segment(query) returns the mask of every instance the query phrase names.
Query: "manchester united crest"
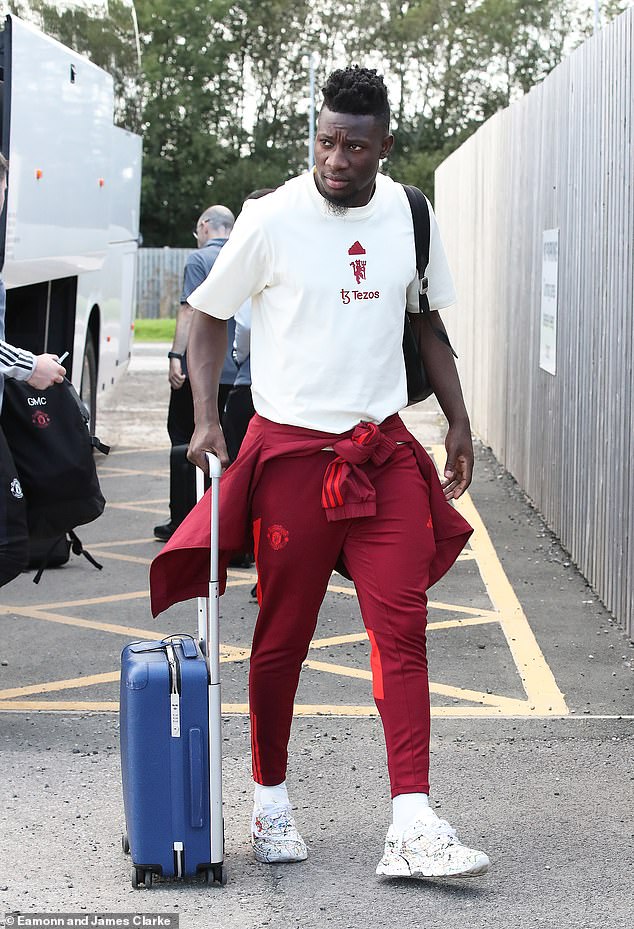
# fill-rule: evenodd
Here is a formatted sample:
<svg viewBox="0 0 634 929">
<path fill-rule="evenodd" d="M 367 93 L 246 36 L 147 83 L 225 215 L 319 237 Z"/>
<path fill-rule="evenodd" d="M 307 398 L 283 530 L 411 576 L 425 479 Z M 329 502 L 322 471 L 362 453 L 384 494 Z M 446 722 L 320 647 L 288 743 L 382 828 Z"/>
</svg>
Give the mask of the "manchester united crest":
<svg viewBox="0 0 634 929">
<path fill-rule="evenodd" d="M 47 428 L 50 424 L 51 420 L 48 414 L 41 410 L 37 410 L 32 417 L 32 421 L 36 427 L 41 428 Z"/>
<path fill-rule="evenodd" d="M 269 527 L 267 531 L 267 539 L 273 550 L 278 551 L 284 548 L 287 544 L 289 540 L 289 533 L 287 529 L 281 525 L 277 524 Z"/>
<path fill-rule="evenodd" d="M 354 258 L 350 263 L 357 285 L 366 279 L 366 269 L 367 261 L 357 256 L 366 255 L 366 251 L 359 241 L 356 241 L 348 250 L 348 254 Z"/>
</svg>

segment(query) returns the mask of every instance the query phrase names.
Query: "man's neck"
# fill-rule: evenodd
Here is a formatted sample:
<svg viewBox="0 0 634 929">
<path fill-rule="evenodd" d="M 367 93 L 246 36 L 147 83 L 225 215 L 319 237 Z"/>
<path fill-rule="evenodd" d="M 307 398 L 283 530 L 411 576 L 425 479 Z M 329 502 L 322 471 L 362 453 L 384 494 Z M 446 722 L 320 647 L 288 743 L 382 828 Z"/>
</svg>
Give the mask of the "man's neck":
<svg viewBox="0 0 634 929">
<path fill-rule="evenodd" d="M 215 243 L 219 242 L 223 242 L 227 241 L 227 238 L 222 236 L 210 236 L 205 242 L 201 244 L 200 248 L 203 248 Z"/>
</svg>

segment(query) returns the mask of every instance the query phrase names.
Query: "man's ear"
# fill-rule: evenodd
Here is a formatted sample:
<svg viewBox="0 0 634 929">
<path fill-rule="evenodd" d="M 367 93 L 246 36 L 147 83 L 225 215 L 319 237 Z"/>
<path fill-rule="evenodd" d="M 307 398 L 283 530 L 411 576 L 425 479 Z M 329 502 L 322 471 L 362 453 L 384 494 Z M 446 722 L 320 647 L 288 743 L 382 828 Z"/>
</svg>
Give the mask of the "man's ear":
<svg viewBox="0 0 634 929">
<path fill-rule="evenodd" d="M 380 154 L 380 158 L 386 158 L 391 151 L 394 143 L 394 136 L 391 134 L 386 135 L 382 142 Z"/>
</svg>

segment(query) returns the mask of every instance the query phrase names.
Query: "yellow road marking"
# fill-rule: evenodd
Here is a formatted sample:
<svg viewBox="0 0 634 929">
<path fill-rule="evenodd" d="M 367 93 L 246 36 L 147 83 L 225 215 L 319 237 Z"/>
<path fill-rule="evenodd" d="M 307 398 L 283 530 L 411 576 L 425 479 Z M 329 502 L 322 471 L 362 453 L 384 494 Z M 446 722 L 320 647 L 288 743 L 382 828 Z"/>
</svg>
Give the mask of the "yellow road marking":
<svg viewBox="0 0 634 929">
<path fill-rule="evenodd" d="M 126 555 L 118 553 L 100 550 L 98 550 L 99 556 L 102 559 L 120 561 L 139 564 L 150 565 L 153 559 L 151 558 L 146 558 L 139 556 Z M 95 549 L 95 547 L 91 545 L 91 550 Z"/>
<path fill-rule="evenodd" d="M 352 587 L 329 584 L 327 588 L 328 592 L 343 593 L 355 597 L 357 596 L 356 588 Z"/>
<path fill-rule="evenodd" d="M 427 625 L 427 629 L 459 628 L 465 626 L 488 624 L 492 624 L 498 621 L 497 615 L 488 612 L 484 615 L 478 615 L 467 617 L 463 619 L 429 622 Z M 322 648 L 355 642 L 367 641 L 367 634 L 364 630 L 363 632 L 346 634 L 320 639 L 315 639 L 311 641 L 310 648 Z"/>
<path fill-rule="evenodd" d="M 473 607 L 436 601 L 428 601 L 428 609 L 435 609 L 468 614 L 472 617 L 475 613 L 480 617 L 489 617 L 494 621 L 499 621 L 499 614 L 494 610 L 488 610 L 483 608 Z M 331 592 L 342 593 L 347 594 L 353 597 L 357 597 L 356 588 L 334 585 L 328 585 L 327 590 Z"/>
<path fill-rule="evenodd" d="M 165 470 L 142 470 L 130 468 L 118 468 L 107 465 L 103 465 L 98 468 L 99 477 L 145 476 L 161 478 L 166 477 Z"/>
<path fill-rule="evenodd" d="M 431 718 L 496 718 L 513 720 L 526 718 L 553 719 L 614 719 L 633 720 L 634 716 L 621 715 L 599 716 L 563 714 L 558 716 L 551 713 L 539 714 L 526 707 L 517 712 L 506 712 L 495 707 L 475 706 L 431 707 Z M 117 701 L 72 701 L 8 700 L 0 702 L 0 712 L 36 711 L 49 712 L 106 712 L 117 713 L 120 709 Z M 338 705 L 320 704 L 318 705 L 294 705 L 294 715 L 299 716 L 359 718 L 372 718 L 378 716 L 378 710 L 372 705 Z M 248 716 L 248 704 L 222 704 L 222 714 Z"/>
<path fill-rule="evenodd" d="M 430 682 L 430 692 L 440 695 L 494 707 L 509 712 L 523 712 L 526 707 L 526 701 L 506 697 L 496 694 L 489 694 L 468 689 Z M 304 663 L 304 667 L 328 673 L 370 681 L 373 679 L 370 671 L 331 663 L 307 659 Z"/>
<path fill-rule="evenodd" d="M 363 669 L 344 666 L 328 662 L 323 662 L 310 659 L 306 659 L 302 666 L 312 669 L 338 675 L 366 680 L 372 680 L 371 672 Z"/>
<path fill-rule="evenodd" d="M 119 703 L 114 701 L 74 701 L 16 700 L 14 701 L 0 701 L 0 711 L 48 711 L 67 712 L 71 711 L 80 712 L 119 712 Z M 318 705 L 296 705 L 294 707 L 294 714 L 298 716 L 335 716 L 374 717 L 379 714 L 374 706 Z M 222 704 L 222 713 L 226 715 L 249 715 L 249 709 L 248 704 L 229 704 Z"/>
<path fill-rule="evenodd" d="M 92 675 L 88 675 L 76 678 L 53 681 L 19 687 L 0 690 L 0 701 L 12 700 L 17 697 L 38 694 L 57 692 L 64 690 L 80 688 L 119 681 L 120 677 L 120 670 Z M 227 663 L 239 662 L 250 657 L 250 649 L 225 645 L 220 645 L 220 663 Z M 158 632 L 154 638 L 161 639 L 165 637 Z"/>
<path fill-rule="evenodd" d="M 119 456 L 132 454 L 136 455 L 142 452 L 163 452 L 172 450 L 170 445 L 166 445 L 164 446 L 152 446 L 118 449 L 109 453 L 109 458 L 115 455 Z M 160 474 L 165 477 L 165 470 Z"/>
<path fill-rule="evenodd" d="M 131 505 L 123 503 L 112 503 L 108 502 L 107 506 L 112 509 L 116 509 L 125 510 L 133 512 L 140 512 L 158 515 L 164 515 L 164 508 L 158 509 L 160 508 L 138 505 Z"/>
<path fill-rule="evenodd" d="M 155 630 L 150 630 L 139 628 L 99 622 L 32 608 L 14 607 L 8 609 L 0 608 L 3 613 L 11 612 L 26 618 L 41 620 L 82 628 L 91 629 L 123 635 L 129 637 L 144 639 L 160 638 L 162 636 Z"/>
<path fill-rule="evenodd" d="M 97 597 L 37 604 L 22 608 L 26 610 L 37 610 L 35 611 L 58 609 L 68 607 L 78 607 L 88 605 L 93 605 L 137 599 L 149 598 L 149 592 L 146 588 L 145 590 Z M 0 604 L 0 614 L 15 611 L 17 607 L 7 604 Z"/>
<path fill-rule="evenodd" d="M 377 716 L 378 712 L 374 706 L 356 705 L 312 705 L 294 704 L 294 716 L 324 716 L 328 715 L 337 716 L 351 716 L 370 717 Z M 222 704 L 222 712 L 228 715 L 249 715 L 249 704 L 244 704 Z"/>
<path fill-rule="evenodd" d="M 157 543 L 156 539 L 152 537 L 145 537 L 145 538 L 129 540 L 90 543 L 91 550 L 94 549 L 98 549 L 123 546 L 130 546 L 140 544 Z"/>
<path fill-rule="evenodd" d="M 221 655 L 220 662 L 239 662 L 250 658 L 251 650 L 250 648 L 221 645 L 220 650 Z"/>
<path fill-rule="evenodd" d="M 311 641 L 310 648 L 324 648 L 330 646 L 365 641 L 367 641 L 367 633 L 363 631 L 364 632 L 347 634 L 320 639 L 315 639 Z"/>
<path fill-rule="evenodd" d="M 0 711 L 14 710 L 77 711 L 106 712 L 119 712 L 119 702 L 109 701 L 100 702 L 86 701 L 33 701 L 17 700 L 15 701 L 4 701 L 0 702 Z"/>
<path fill-rule="evenodd" d="M 20 687 L 7 689 L 0 691 L 0 700 L 6 700 L 31 694 L 46 693 L 117 681 L 120 679 L 120 672 L 116 671 L 82 677 Z"/>
<path fill-rule="evenodd" d="M 120 501 L 116 503 L 109 503 L 110 506 L 116 508 L 121 508 L 139 506 L 143 506 L 158 503 L 169 503 L 169 498 L 156 498 L 152 499 L 148 499 L 135 501 Z"/>
<path fill-rule="evenodd" d="M 476 615 L 478 616 L 465 617 L 464 619 L 428 622 L 427 626 L 427 630 L 439 629 L 456 628 L 478 625 L 493 624 L 498 622 L 498 618 L 490 615 Z"/>
<path fill-rule="evenodd" d="M 468 492 L 457 501 L 457 508 L 475 530 L 470 541 L 471 548 L 475 553 L 480 573 L 490 599 L 498 611 L 500 624 L 519 674 L 529 702 L 537 713 L 564 715 L 569 712 L 566 702 L 544 657 L 516 595 L 502 567 L 485 526 Z M 442 446 L 434 446 L 434 453 L 437 458 L 444 453 Z"/>
<path fill-rule="evenodd" d="M 448 603 L 437 601 L 428 601 L 428 608 L 458 613 L 463 613 L 471 616 L 475 615 L 492 618 L 499 621 L 499 615 L 496 611 L 484 609 L 477 607 L 470 607 L 462 605 Z"/>
<path fill-rule="evenodd" d="M 494 708 L 501 712 L 514 713 L 521 713 L 528 712 L 529 708 L 525 700 L 507 697 L 497 694 L 489 694 L 468 689 L 430 682 L 430 692 L 438 695 L 471 702 Z M 531 711 L 535 707 L 530 707 Z"/>
</svg>

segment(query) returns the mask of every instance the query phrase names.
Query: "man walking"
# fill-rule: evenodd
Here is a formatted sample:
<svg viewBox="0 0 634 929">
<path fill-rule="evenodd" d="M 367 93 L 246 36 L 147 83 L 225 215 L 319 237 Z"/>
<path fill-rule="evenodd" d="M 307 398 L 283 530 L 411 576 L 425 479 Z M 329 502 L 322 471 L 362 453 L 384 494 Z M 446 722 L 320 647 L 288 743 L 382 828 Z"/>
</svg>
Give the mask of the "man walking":
<svg viewBox="0 0 634 929">
<path fill-rule="evenodd" d="M 404 310 L 420 314 L 412 219 L 404 190 L 377 170 L 393 146 L 386 86 L 373 69 L 348 68 L 333 72 L 325 86 L 315 143 L 315 168 L 245 209 L 208 279 L 187 298 L 194 311 L 190 343 L 190 367 L 196 426 L 190 445 L 190 459 L 203 467 L 205 450 L 217 454 L 225 468 L 229 461 L 216 409 L 217 385 L 224 355 L 225 321 L 249 296 L 252 300 L 251 370 L 255 414 L 237 459 L 223 479 L 223 504 L 231 509 L 241 499 L 255 536 L 260 610 L 254 635 L 249 679 L 254 795 L 252 842 L 258 861 L 303 861 L 308 852 L 293 818 L 286 785 L 287 750 L 296 688 L 329 579 L 335 566 L 353 578 L 371 647 L 373 693 L 384 727 L 394 814 L 377 875 L 415 877 L 474 875 L 487 871 L 488 856 L 461 844 L 449 824 L 435 815 L 428 802 L 430 705 L 425 640 L 427 589 L 451 566 L 472 530 L 447 501 L 458 498 L 470 484 L 473 461 L 470 427 L 451 351 L 430 329 L 443 327 L 437 310 L 455 303 L 454 288 L 432 211 L 428 273 L 431 314 L 411 316 L 421 335 L 421 356 L 449 424 L 443 485 L 428 457 L 397 416 L 408 400 L 402 349 Z M 153 582 L 164 591 L 180 579 L 174 569 L 162 578 L 157 562 Z M 174 538 L 158 562 L 182 565 Z M 220 516 L 221 546 L 237 544 Z M 157 596 L 159 606 L 192 593 Z M 190 529 L 184 525 L 181 546 L 187 547 Z"/>
<path fill-rule="evenodd" d="M 185 264 L 183 286 L 172 347 L 168 353 L 169 365 L 168 376 L 171 388 L 167 424 L 172 450 L 170 458 L 170 520 L 154 527 L 154 536 L 161 541 L 167 541 L 195 502 L 195 471 L 187 461 L 185 449 L 191 438 L 194 428 L 194 418 L 192 394 L 187 368 L 187 349 L 193 309 L 187 303 L 188 296 L 206 279 L 221 249 L 226 243 L 234 224 L 234 216 L 228 208 L 220 205 L 210 206 L 200 217 L 193 233 L 197 243 L 197 250 L 190 255 Z M 229 351 L 223 366 L 219 393 L 220 415 L 227 395 L 233 384 L 238 369 Z"/>
</svg>

